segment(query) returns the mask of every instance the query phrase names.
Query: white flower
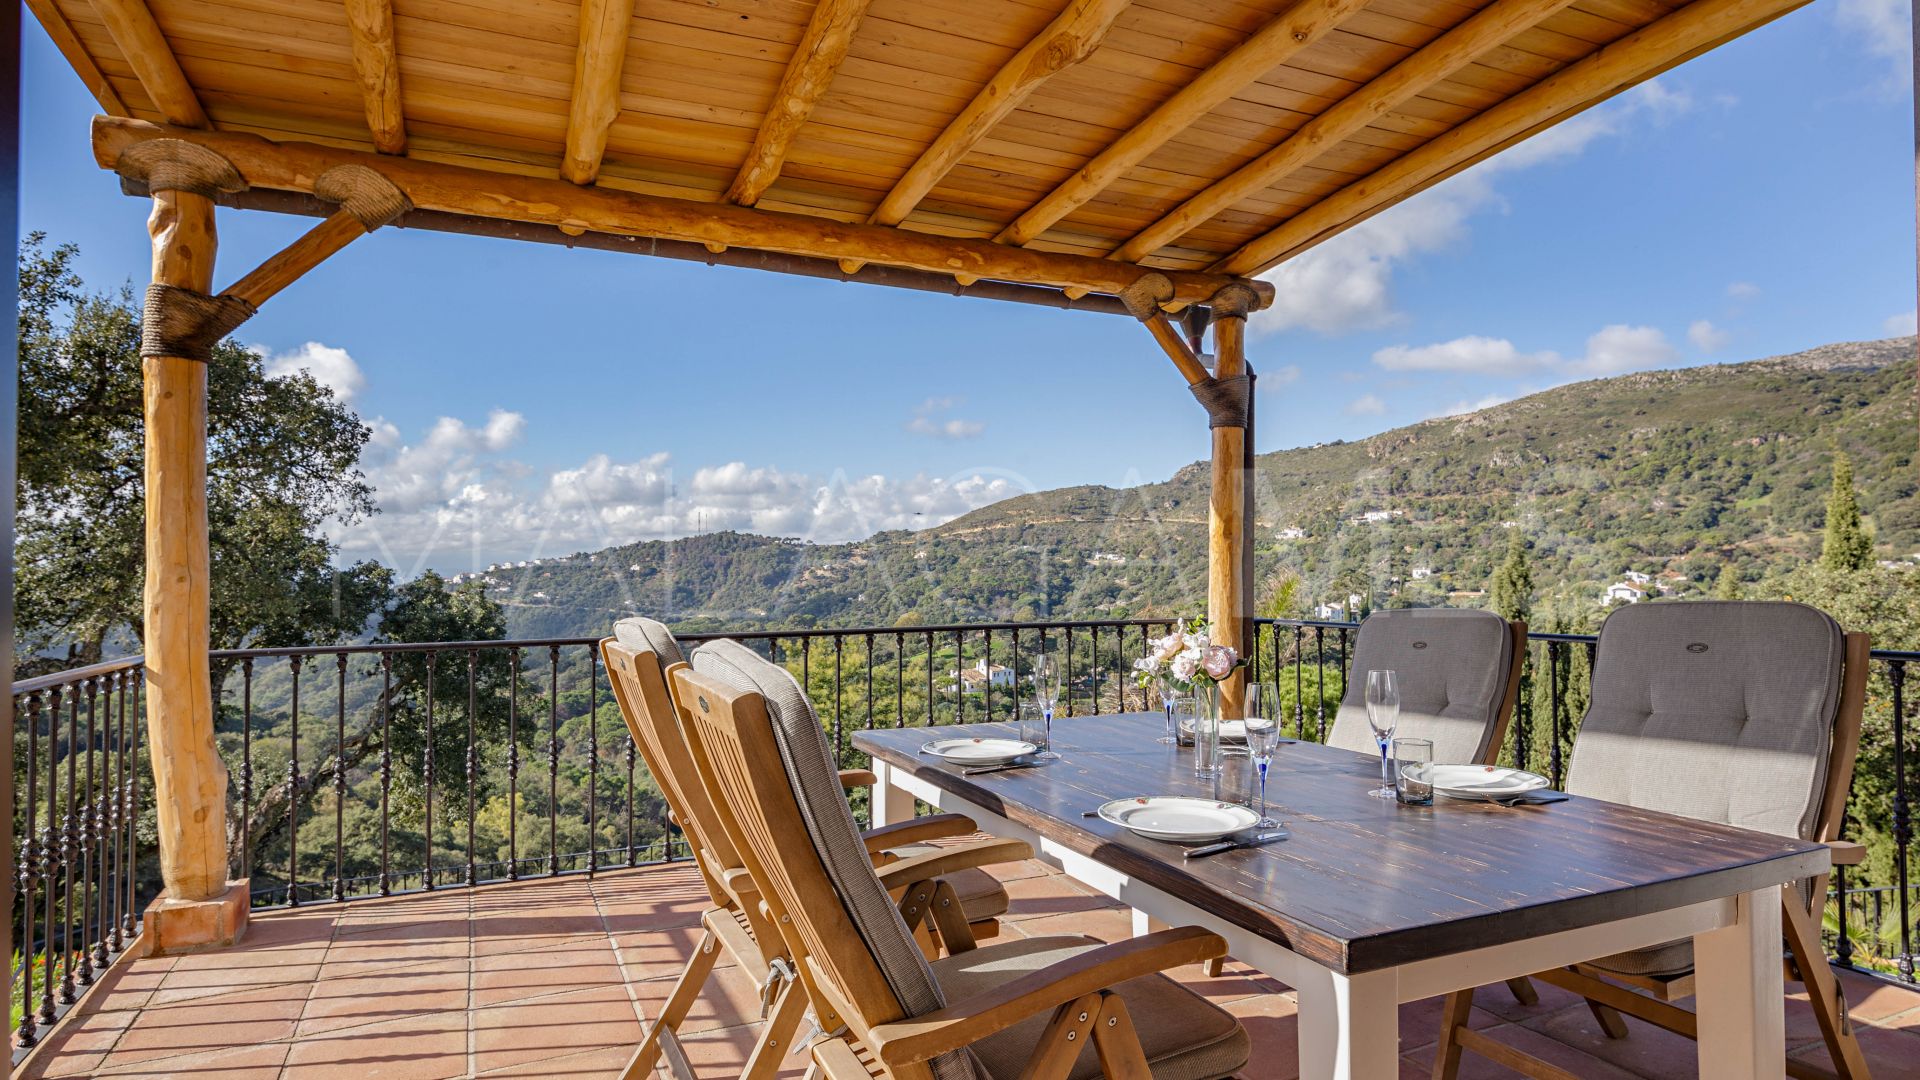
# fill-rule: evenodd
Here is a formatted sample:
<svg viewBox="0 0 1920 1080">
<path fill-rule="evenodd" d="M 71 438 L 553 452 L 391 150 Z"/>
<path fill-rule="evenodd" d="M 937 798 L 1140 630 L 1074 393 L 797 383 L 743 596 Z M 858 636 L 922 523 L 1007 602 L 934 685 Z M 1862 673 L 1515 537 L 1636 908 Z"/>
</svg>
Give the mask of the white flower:
<svg viewBox="0 0 1920 1080">
<path fill-rule="evenodd" d="M 1173 678 L 1181 682 L 1186 682 L 1192 678 L 1199 665 L 1199 654 L 1197 650 L 1192 650 L 1179 654 L 1172 662 L 1170 672 Z"/>
</svg>

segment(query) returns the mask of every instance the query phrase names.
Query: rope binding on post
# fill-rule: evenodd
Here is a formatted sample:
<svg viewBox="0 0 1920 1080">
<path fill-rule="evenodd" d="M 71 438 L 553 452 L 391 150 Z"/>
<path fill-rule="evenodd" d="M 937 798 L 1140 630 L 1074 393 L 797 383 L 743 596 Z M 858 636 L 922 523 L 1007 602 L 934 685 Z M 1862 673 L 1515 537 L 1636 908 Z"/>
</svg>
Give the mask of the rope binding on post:
<svg viewBox="0 0 1920 1080">
<path fill-rule="evenodd" d="M 141 351 L 142 357 L 172 357 L 207 362 L 215 345 L 256 313 L 253 304 L 232 296 L 209 296 L 191 289 L 155 283 L 148 287 L 143 317 Z"/>
<path fill-rule="evenodd" d="M 136 143 L 125 148 L 116 160 L 115 170 L 120 176 L 123 193 L 136 196 L 145 196 L 164 191 L 178 191 L 200 195 L 210 199 L 247 190 L 249 185 L 232 163 L 216 151 L 179 139 L 162 138 Z"/>
<path fill-rule="evenodd" d="M 389 179 L 373 168 L 356 164 L 333 166 L 319 175 L 313 185 L 313 196 L 323 201 L 337 205 L 359 220 L 365 230 L 370 233 L 391 222 L 412 209 L 413 205 L 407 195 Z"/>
</svg>

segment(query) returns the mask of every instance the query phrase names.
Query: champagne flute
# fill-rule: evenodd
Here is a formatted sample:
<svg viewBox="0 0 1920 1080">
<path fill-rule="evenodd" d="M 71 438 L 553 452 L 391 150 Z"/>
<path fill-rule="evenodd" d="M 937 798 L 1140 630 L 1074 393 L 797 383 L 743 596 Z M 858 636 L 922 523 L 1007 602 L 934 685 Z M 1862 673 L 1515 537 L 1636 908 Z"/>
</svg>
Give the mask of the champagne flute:
<svg viewBox="0 0 1920 1080">
<path fill-rule="evenodd" d="M 1249 752 L 1257 773 L 1259 791 L 1257 827 L 1270 828 L 1279 823 L 1267 813 L 1267 784 L 1272 757 L 1280 741 L 1278 724 L 1274 720 L 1262 717 L 1258 718 L 1250 716 L 1245 722 L 1246 739 Z"/>
<path fill-rule="evenodd" d="M 1031 676 L 1037 703 L 1041 711 L 1046 735 L 1046 748 L 1033 756 L 1037 760 L 1056 760 L 1060 755 L 1052 749 L 1051 726 L 1061 689 L 1060 670 L 1051 654 L 1043 652 L 1035 661 Z"/>
<path fill-rule="evenodd" d="M 1368 721 L 1380 750 L 1383 784 L 1368 794 L 1378 798 L 1391 799 L 1397 797 L 1390 764 L 1389 749 L 1399 716 L 1400 698 L 1396 673 L 1391 670 L 1369 670 L 1367 674 L 1365 698 Z"/>
<path fill-rule="evenodd" d="M 1175 692 L 1169 684 L 1161 682 L 1158 692 L 1162 702 L 1165 721 L 1165 733 L 1156 741 L 1162 744 L 1173 744 L 1177 741 L 1175 736 L 1176 728 L 1176 708 L 1178 700 Z"/>
</svg>

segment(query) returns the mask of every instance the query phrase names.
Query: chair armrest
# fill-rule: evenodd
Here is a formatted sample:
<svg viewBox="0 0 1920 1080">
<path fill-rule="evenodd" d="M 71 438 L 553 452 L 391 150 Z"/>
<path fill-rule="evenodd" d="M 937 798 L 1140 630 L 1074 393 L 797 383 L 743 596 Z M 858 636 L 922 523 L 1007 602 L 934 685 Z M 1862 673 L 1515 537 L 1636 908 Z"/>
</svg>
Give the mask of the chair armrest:
<svg viewBox="0 0 1920 1080">
<path fill-rule="evenodd" d="M 866 1042 L 883 1062 L 893 1066 L 919 1062 L 960 1048 L 1085 995 L 1143 975 L 1152 974 L 1225 955 L 1226 943 L 1219 935 L 1195 926 L 1167 930 L 1098 947 L 934 1012 L 873 1027 Z"/>
<path fill-rule="evenodd" d="M 1836 866 L 1853 866 L 1863 864 L 1868 850 L 1862 845 L 1851 841 L 1835 840 L 1824 842 L 1830 853 L 1831 863 Z"/>
<path fill-rule="evenodd" d="M 839 771 L 838 776 L 842 787 L 849 790 L 858 787 L 870 787 L 878 784 L 878 777 L 869 770 L 849 769 Z"/>
<path fill-rule="evenodd" d="M 1022 840 L 990 839 L 972 843 L 941 848 L 895 862 L 877 869 L 876 873 L 883 887 L 890 891 L 908 886 L 915 882 L 939 877 L 965 869 L 1019 861 L 1033 857 L 1032 847 Z"/>
<path fill-rule="evenodd" d="M 867 830 L 862 835 L 867 851 L 872 852 L 939 839 L 971 835 L 979 830 L 973 819 L 959 814 L 939 814 L 920 818 L 915 818 Z"/>
</svg>

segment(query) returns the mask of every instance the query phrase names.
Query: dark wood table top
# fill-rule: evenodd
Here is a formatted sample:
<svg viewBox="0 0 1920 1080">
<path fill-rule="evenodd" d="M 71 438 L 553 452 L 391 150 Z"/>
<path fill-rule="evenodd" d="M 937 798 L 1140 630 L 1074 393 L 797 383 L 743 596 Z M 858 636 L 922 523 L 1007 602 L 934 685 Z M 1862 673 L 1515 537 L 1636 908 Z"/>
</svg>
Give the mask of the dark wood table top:
<svg viewBox="0 0 1920 1080">
<path fill-rule="evenodd" d="M 1779 884 L 1823 872 L 1829 861 L 1824 846 L 1580 797 L 1551 805 L 1515 808 L 1439 799 L 1433 807 L 1409 807 L 1365 794 L 1380 785 L 1379 759 L 1304 741 L 1280 747 L 1269 777 L 1269 812 L 1291 830 L 1290 839 L 1263 847 L 1187 861 L 1180 845 L 1144 839 L 1085 812 L 1112 798 L 1152 795 L 1217 796 L 1212 783 L 1192 776 L 1192 751 L 1155 742 L 1165 727 L 1159 713 L 1056 719 L 1052 734 L 1061 759 L 1039 767 L 965 777 L 959 769 L 917 751 L 932 738 L 958 734 L 1012 736 L 1009 724 L 869 730 L 856 733 L 853 745 L 875 758 L 1342 973 L 1358 973 L 1639 915 Z"/>
</svg>

